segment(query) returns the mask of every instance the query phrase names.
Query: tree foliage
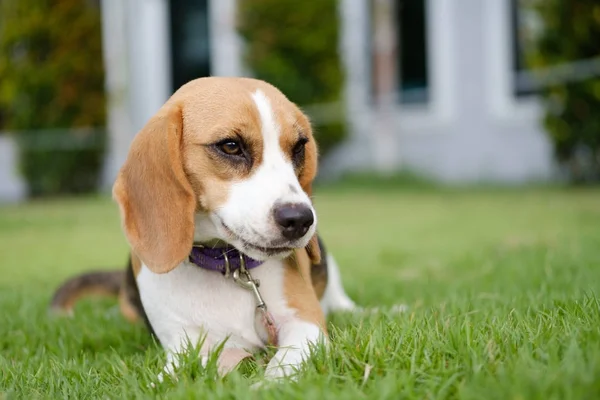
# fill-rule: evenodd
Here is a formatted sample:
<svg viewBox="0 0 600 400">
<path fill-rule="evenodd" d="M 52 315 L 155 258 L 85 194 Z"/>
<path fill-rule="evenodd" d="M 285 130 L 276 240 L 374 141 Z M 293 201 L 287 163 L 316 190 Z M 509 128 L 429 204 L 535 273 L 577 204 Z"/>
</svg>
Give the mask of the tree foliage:
<svg viewBox="0 0 600 400">
<path fill-rule="evenodd" d="M 89 191 L 95 189 L 104 151 L 104 137 L 95 130 L 71 129 L 78 128 L 101 127 L 105 125 L 104 71 L 102 57 L 100 12 L 98 2 L 87 0 L 0 0 L 0 111 L 2 128 L 15 134 L 20 144 L 21 169 L 28 182 L 31 195 L 42 195 Z M 79 146 L 83 141 L 89 144 L 83 147 Z"/>
<path fill-rule="evenodd" d="M 338 36 L 339 28 L 337 6 L 338 0 L 325 0 L 300 2 L 292 0 L 239 0 L 239 31 L 246 42 L 245 60 L 255 76 L 276 86 L 293 101 L 301 106 L 306 105 L 337 102 L 341 100 L 342 89 L 344 79 L 338 49 Z M 315 126 L 321 154 L 325 153 L 342 140 L 345 134 L 343 121 Z"/>
<path fill-rule="evenodd" d="M 600 70 L 595 77 L 587 79 L 562 83 L 543 89 L 541 95 L 545 103 L 544 125 L 554 145 L 555 154 L 559 162 L 566 167 L 574 182 L 593 181 L 600 181 Z M 533 68 L 544 68 L 581 60 L 600 60 L 600 2 L 596 0 L 578 0 L 574 1 L 562 0 L 534 1 L 534 9 L 541 18 L 544 27 L 535 44 L 536 51 L 528 57 Z"/>
</svg>

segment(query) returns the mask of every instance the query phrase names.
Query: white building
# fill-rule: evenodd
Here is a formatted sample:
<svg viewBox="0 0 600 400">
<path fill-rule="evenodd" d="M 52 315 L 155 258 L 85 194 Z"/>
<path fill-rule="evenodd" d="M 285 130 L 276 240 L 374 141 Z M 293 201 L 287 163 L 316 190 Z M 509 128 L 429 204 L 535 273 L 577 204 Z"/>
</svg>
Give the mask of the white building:
<svg viewBox="0 0 600 400">
<path fill-rule="evenodd" d="M 396 12 L 389 21 L 403 55 L 398 57 L 400 74 L 387 81 L 388 94 L 397 94 L 398 101 L 378 107 L 373 95 L 378 70 L 373 65 L 382 50 L 375 47 L 378 32 L 373 29 L 373 2 L 368 0 L 340 0 L 341 32 L 340 49 L 347 76 L 346 103 L 350 134 L 349 140 L 321 164 L 324 175 L 351 170 L 404 167 L 448 181 L 486 181 L 518 182 L 550 178 L 553 172 L 552 150 L 539 123 L 540 108 L 535 96 L 520 94 L 515 85 L 515 73 L 520 64 L 516 35 L 517 0 L 403 0 L 402 13 Z M 113 103 L 110 126 L 113 139 L 111 168 L 106 178 L 109 182 L 123 159 L 132 136 L 159 107 L 175 88 L 186 81 L 200 75 L 243 76 L 242 45 L 235 31 L 235 0 L 103 0 L 108 73 Z"/>
<path fill-rule="evenodd" d="M 554 170 L 551 146 L 540 125 L 541 109 L 536 97 L 516 87 L 514 77 L 523 64 L 521 48 L 523 43 L 518 38 L 516 29 L 524 29 L 524 15 L 516 0 L 405 0 L 402 14 L 396 13 L 391 21 L 400 49 L 400 76 L 394 80 L 399 83 L 392 91 L 400 100 L 379 108 L 372 105 L 370 73 L 386 70 L 373 68 L 374 41 L 371 34 L 372 8 L 368 0 L 341 0 L 343 22 L 342 48 L 348 77 L 346 98 L 353 136 L 334 158 L 325 161 L 326 168 L 335 171 L 379 166 L 384 168 L 402 166 L 449 182 L 490 181 L 514 183 L 552 178 Z M 385 49 L 378 49 L 380 58 L 386 59 Z M 379 79 L 384 84 L 395 79 Z M 384 132 L 379 126 L 388 127 Z"/>
<path fill-rule="evenodd" d="M 340 53 L 347 76 L 345 99 L 350 133 L 347 141 L 321 163 L 322 176 L 332 176 L 351 170 L 408 168 L 449 182 L 492 181 L 515 183 L 552 178 L 554 170 L 551 147 L 540 125 L 540 109 L 536 96 L 520 94 L 515 85 L 515 73 L 522 63 L 517 44 L 518 0 L 340 0 Z M 111 185 L 136 133 L 178 86 L 196 77 L 209 75 L 222 76 L 249 75 L 243 66 L 242 53 L 243 45 L 235 30 L 236 0 L 102 0 L 103 35 L 109 104 L 108 128 L 111 136 L 104 181 L 107 187 Z M 375 4 L 390 3 L 402 12 L 390 11 L 373 24 Z M 386 46 L 385 38 L 401 47 L 400 57 Z M 379 103 L 377 95 L 391 101 Z"/>
</svg>

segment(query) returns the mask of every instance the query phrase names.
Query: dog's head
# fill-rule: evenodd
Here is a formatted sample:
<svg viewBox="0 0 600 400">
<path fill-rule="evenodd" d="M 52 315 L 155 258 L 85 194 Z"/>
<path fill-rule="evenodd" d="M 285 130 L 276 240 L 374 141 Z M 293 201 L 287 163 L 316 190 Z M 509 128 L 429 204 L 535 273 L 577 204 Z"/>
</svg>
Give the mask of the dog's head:
<svg viewBox="0 0 600 400">
<path fill-rule="evenodd" d="M 120 207 L 124 230 L 132 249 L 152 271 L 161 273 L 169 271 L 187 258 L 194 240 L 199 234 L 195 228 L 195 220 L 208 221 L 206 232 L 200 234 L 202 240 L 220 239 L 234 246 L 242 252 L 258 260 L 286 257 L 295 249 L 306 247 L 314 262 L 320 258 L 316 236 L 316 215 L 310 200 L 311 186 L 317 167 L 317 149 L 307 117 L 277 89 L 262 81 L 244 78 L 200 78 L 181 87 L 135 137 L 113 189 L 113 195 Z"/>
</svg>

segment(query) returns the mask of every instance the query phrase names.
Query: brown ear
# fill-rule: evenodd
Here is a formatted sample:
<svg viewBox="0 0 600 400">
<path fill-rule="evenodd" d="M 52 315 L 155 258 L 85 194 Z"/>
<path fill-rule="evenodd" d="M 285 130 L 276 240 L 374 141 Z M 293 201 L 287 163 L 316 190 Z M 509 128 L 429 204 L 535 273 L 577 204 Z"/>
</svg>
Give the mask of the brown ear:
<svg viewBox="0 0 600 400">
<path fill-rule="evenodd" d="M 308 141 L 304 169 L 299 182 L 303 190 L 312 201 L 312 184 L 317 172 L 317 168 L 318 148 L 315 140 Z M 312 264 L 319 264 L 321 261 L 321 252 L 317 233 L 315 233 L 305 248 Z"/>
<path fill-rule="evenodd" d="M 183 169 L 182 150 L 182 116 L 178 106 L 168 106 L 158 112 L 136 136 L 131 145 L 127 159 L 120 172 L 113 188 L 113 197 L 119 204 L 124 232 L 133 250 L 154 273 L 166 273 L 174 268 L 187 257 L 193 243 L 194 225 L 195 195 Z"/>
<path fill-rule="evenodd" d="M 317 233 L 315 233 L 305 248 L 307 252 L 309 258 L 312 264 L 315 265 L 320 264 L 321 260 L 321 254 L 319 242 Z"/>
</svg>

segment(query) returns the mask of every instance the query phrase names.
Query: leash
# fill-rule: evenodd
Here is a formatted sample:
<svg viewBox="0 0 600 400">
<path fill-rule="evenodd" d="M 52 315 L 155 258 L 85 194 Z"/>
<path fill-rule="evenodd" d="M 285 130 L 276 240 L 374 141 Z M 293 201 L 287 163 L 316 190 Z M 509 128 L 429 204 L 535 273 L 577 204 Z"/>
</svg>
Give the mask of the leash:
<svg viewBox="0 0 600 400">
<path fill-rule="evenodd" d="M 268 342 L 273 346 L 277 346 L 278 331 L 273 318 L 266 305 L 259 291 L 260 281 L 252 277 L 250 273 L 246 268 L 244 260 L 240 253 L 240 268 L 233 271 L 232 278 L 240 287 L 252 291 L 253 294 L 257 303 L 257 309 L 260 314 L 262 323 L 268 335 Z"/>
<path fill-rule="evenodd" d="M 268 345 L 277 346 L 278 339 L 278 330 L 272 315 L 268 310 L 267 306 L 263 299 L 259 289 L 260 281 L 253 278 L 249 270 L 259 266 L 263 263 L 250 258 L 232 247 L 228 247 L 219 249 L 215 248 L 208 248 L 204 246 L 195 244 L 191 250 L 189 261 L 201 268 L 222 273 L 226 279 L 231 277 L 233 281 L 241 287 L 252 292 L 256 302 L 256 311 L 259 313 L 261 322 L 268 336 Z M 234 257 L 230 258 L 227 253 L 233 256 L 237 252 L 238 260 Z"/>
</svg>

